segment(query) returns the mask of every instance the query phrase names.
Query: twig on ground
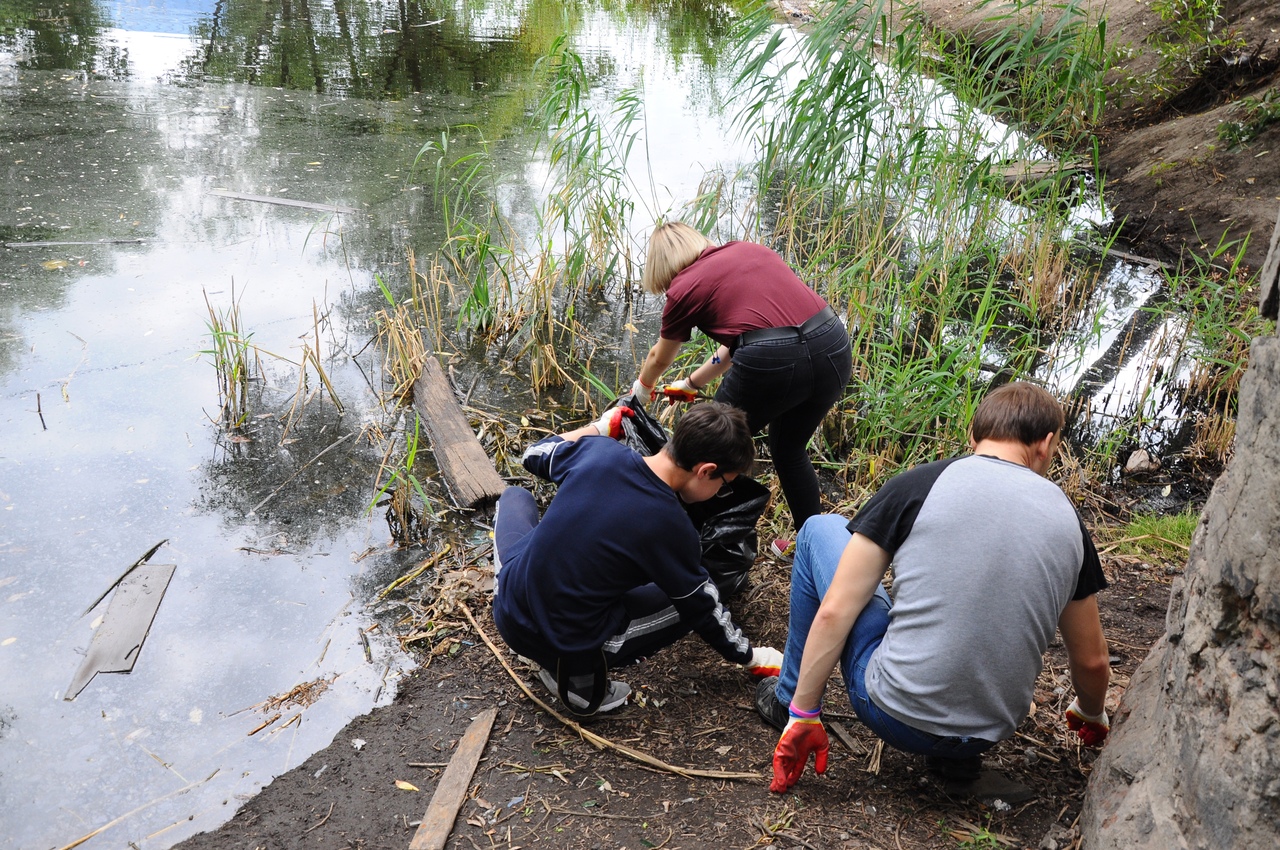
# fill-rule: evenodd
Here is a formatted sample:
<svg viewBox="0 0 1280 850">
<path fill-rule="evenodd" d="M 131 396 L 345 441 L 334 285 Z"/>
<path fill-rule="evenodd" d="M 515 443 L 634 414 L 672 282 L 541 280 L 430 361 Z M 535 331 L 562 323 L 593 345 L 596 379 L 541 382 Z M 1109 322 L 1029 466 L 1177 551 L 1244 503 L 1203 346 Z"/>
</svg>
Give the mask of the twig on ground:
<svg viewBox="0 0 1280 850">
<path fill-rule="evenodd" d="M 662 761 L 641 751 L 615 743 L 584 728 L 579 724 L 560 714 L 535 695 L 528 685 L 516 673 L 502 656 L 501 652 L 477 621 L 466 603 L 461 601 L 457 604 L 477 633 L 527 697 L 546 712 L 576 733 L 586 741 L 600 749 L 610 749 L 633 760 L 670 773 L 688 778 L 706 778 L 760 782 L 762 778 L 759 773 L 717 771 L 678 767 Z"/>
<path fill-rule="evenodd" d="M 866 772 L 879 775 L 881 767 L 881 759 L 883 751 L 884 742 L 878 739 L 873 746 L 866 767 L 864 768 Z"/>
<path fill-rule="evenodd" d="M 849 751 L 856 755 L 866 753 L 867 749 L 859 744 L 850 734 L 840 722 L 836 721 L 828 721 L 826 725 Z"/>
<path fill-rule="evenodd" d="M 1188 545 L 1153 534 L 1142 535 L 1124 538 L 1110 542 L 1106 547 L 1097 553 L 1101 556 L 1109 553 L 1121 545 L 1127 543 L 1145 540 L 1152 540 L 1161 542 L 1189 552 L 1189 547 Z"/>
<path fill-rule="evenodd" d="M 312 826 L 303 831 L 302 835 L 304 835 L 324 825 L 331 815 L 337 802 L 331 802 L 329 810 L 321 820 Z"/>
<path fill-rule="evenodd" d="M 440 551 L 423 562 L 420 566 L 392 582 L 378 594 L 374 601 L 378 601 L 384 598 L 388 593 L 420 575 L 429 568 L 438 563 L 441 558 L 451 550 L 451 544 L 446 543 Z"/>
</svg>

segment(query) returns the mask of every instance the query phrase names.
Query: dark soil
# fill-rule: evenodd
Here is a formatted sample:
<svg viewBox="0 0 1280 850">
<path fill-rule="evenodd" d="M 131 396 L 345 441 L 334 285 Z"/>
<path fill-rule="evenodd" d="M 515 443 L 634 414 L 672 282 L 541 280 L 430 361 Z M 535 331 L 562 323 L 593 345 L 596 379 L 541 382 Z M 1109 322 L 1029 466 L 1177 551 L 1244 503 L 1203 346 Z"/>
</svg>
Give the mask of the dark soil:
<svg viewBox="0 0 1280 850">
<path fill-rule="evenodd" d="M 831 764 L 824 778 L 808 772 L 791 794 L 771 795 L 766 784 L 777 733 L 757 717 L 753 707 L 754 681 L 692 637 L 639 666 L 619 672 L 639 694 L 633 705 L 589 723 L 593 732 L 681 767 L 760 774 L 760 782 L 689 779 L 653 770 L 613 752 L 597 750 L 526 699 L 484 642 L 467 635 L 470 645 L 452 657 L 442 655 L 404 680 L 394 704 L 354 720 L 329 746 L 265 788 L 221 828 L 178 845 L 186 850 L 202 848 L 407 848 L 454 747 L 475 714 L 492 705 L 499 709 L 490 739 L 447 847 L 460 848 L 549 846 L 571 848 L 745 848 L 768 844 L 830 848 L 949 848 L 986 828 L 1006 847 L 1036 847 L 1054 823 L 1068 829 L 1076 817 L 1094 753 L 1075 744 L 1062 725 L 1061 712 L 1071 697 L 1061 646 L 1052 647 L 1036 691 L 1036 710 L 1014 737 L 993 749 L 986 764 L 1032 788 L 1034 799 L 1016 806 L 952 798 L 923 771 L 922 759 L 886 749 L 875 758 L 875 740 L 853 717 L 839 685 L 828 689 L 827 717 L 848 729 L 854 751 L 833 739 Z M 1149 647 L 1163 632 L 1169 581 L 1178 568 L 1107 557 L 1105 565 L 1113 586 L 1101 595 L 1104 624 L 1114 654 L 1113 703 Z M 787 567 L 765 560 L 757 565 L 751 587 L 732 604 L 740 622 L 755 638 L 781 646 L 785 638 Z M 487 633 L 496 636 L 482 598 L 472 602 Z M 541 686 L 507 654 L 507 659 L 545 699 Z M 413 784 L 420 792 L 400 790 L 397 779 Z"/>
</svg>

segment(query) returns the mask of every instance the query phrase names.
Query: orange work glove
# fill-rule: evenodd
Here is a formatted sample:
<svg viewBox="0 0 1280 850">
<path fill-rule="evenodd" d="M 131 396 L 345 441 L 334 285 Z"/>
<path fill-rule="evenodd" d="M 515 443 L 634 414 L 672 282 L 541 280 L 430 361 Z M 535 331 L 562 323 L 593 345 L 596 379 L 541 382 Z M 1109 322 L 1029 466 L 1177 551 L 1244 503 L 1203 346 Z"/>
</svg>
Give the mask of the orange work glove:
<svg viewBox="0 0 1280 850">
<path fill-rule="evenodd" d="M 631 418 L 636 415 L 631 408 L 626 406 L 619 406 L 608 410 L 596 421 L 592 423 L 600 435 L 610 437 L 614 439 L 621 439 L 623 435 L 622 422 L 623 418 Z"/>
<path fill-rule="evenodd" d="M 752 657 L 745 665 L 747 670 L 751 675 L 759 677 L 776 676 L 780 675 L 783 658 L 782 653 L 771 647 L 754 647 Z"/>
<path fill-rule="evenodd" d="M 666 385 L 661 392 L 671 406 L 679 402 L 692 403 L 698 399 L 700 390 L 695 388 L 687 379 L 682 379 L 674 383 Z"/>
<path fill-rule="evenodd" d="M 1070 730 L 1075 731 L 1077 735 L 1086 746 L 1100 746 L 1109 734 L 1110 726 L 1109 720 L 1105 708 L 1099 715 L 1093 716 L 1087 715 L 1081 710 L 1077 697 L 1066 710 L 1065 717 L 1067 725 Z"/>
<path fill-rule="evenodd" d="M 829 740 L 819 717 L 799 718 L 793 714 L 783 732 L 775 749 L 773 760 L 774 775 L 770 787 L 771 792 L 784 793 L 796 784 L 802 774 L 810 753 L 815 754 L 814 766 L 816 773 L 822 774 L 826 772 L 829 750 Z"/>
</svg>

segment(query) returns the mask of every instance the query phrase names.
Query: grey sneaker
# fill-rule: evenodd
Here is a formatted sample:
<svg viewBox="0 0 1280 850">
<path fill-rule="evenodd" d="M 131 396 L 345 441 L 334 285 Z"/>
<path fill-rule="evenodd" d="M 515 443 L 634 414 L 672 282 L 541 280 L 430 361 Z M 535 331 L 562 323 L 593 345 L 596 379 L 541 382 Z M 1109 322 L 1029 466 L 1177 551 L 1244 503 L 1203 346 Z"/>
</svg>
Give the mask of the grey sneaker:
<svg viewBox="0 0 1280 850">
<path fill-rule="evenodd" d="M 625 704 L 631 693 L 631 689 L 627 683 L 615 680 L 608 680 L 605 696 L 595 713 L 605 713 L 618 708 Z M 569 699 L 571 705 L 576 709 L 584 710 L 589 706 L 588 698 L 579 694 L 590 694 L 593 683 L 592 676 L 571 676 L 570 680 Z M 559 698 L 559 689 L 554 675 L 547 669 L 538 667 L 538 676 L 545 688 L 555 697 Z"/>
<path fill-rule="evenodd" d="M 782 704 L 775 694 L 778 681 L 778 676 L 770 676 L 762 679 L 757 686 L 755 700 L 755 705 L 758 712 L 763 719 L 780 731 L 784 730 L 790 718 L 788 707 Z"/>
</svg>

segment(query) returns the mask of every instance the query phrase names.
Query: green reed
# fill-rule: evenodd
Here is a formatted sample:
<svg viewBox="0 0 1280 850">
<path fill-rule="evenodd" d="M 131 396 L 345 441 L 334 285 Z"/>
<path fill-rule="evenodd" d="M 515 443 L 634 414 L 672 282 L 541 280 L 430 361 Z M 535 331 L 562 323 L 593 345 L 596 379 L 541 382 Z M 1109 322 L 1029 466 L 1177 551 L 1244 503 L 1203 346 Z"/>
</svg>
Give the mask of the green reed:
<svg viewBox="0 0 1280 850">
<path fill-rule="evenodd" d="M 370 513 L 377 506 L 388 506 L 386 518 L 392 539 L 402 546 L 423 541 L 428 538 L 428 517 L 435 520 L 437 516 L 432 507 L 432 500 L 424 488 L 422 479 L 415 471 L 419 453 L 423 448 L 420 417 L 415 413 L 412 431 L 405 429 L 403 451 L 395 453 L 396 440 L 390 440 L 377 474 L 376 492 L 368 506 Z M 421 510 L 414 503 L 415 494 Z"/>
<path fill-rule="evenodd" d="M 254 375 L 262 373 L 256 350 L 251 342 L 252 334 L 243 332 L 240 308 L 233 287 L 231 305 L 224 310 L 214 308 L 208 298 L 207 292 L 203 293 L 209 317 L 206 322 L 212 346 L 198 353 L 211 357 L 216 372 L 221 424 L 230 429 L 240 428 L 247 421 L 251 412 L 250 399 L 250 383 Z"/>
<path fill-rule="evenodd" d="M 1101 82 L 1109 66 L 1105 21 L 1088 15 L 1084 3 L 1014 2 L 984 37 L 963 39 L 934 31 L 886 0 L 856 0 L 832 6 L 795 46 L 762 10 L 744 18 L 738 36 L 736 126 L 759 142 L 755 160 L 744 174 L 708 174 L 696 197 L 675 213 L 718 239 L 749 238 L 771 245 L 847 319 L 856 364 L 848 392 L 813 444 L 820 463 L 838 469 L 855 492 L 875 485 L 899 467 L 961 451 L 972 410 L 993 382 L 1035 378 L 1058 357 L 1053 344 L 1064 331 L 1099 327 L 1096 261 L 1078 248 L 1068 220 L 1078 187 L 1073 165 L 1028 178 L 1008 164 L 1044 158 L 1046 146 L 1060 153 L 1089 150 L 1089 133 L 1104 104 Z M 418 160 L 435 160 L 433 186 L 449 237 L 430 274 L 435 313 L 452 310 L 460 327 L 515 354 L 535 389 L 568 385 L 572 405 L 594 406 L 631 377 L 609 376 L 597 364 L 617 343 L 593 338 L 591 317 L 603 294 L 630 312 L 638 265 L 630 234 L 648 228 L 658 212 L 637 208 L 647 176 L 627 164 L 642 151 L 645 106 L 637 90 L 625 90 L 604 110 L 594 103 L 584 63 L 559 39 L 538 65 L 547 90 L 534 116 L 550 169 L 546 201 L 535 211 L 537 230 L 518 239 L 494 202 L 489 152 L 454 153 L 449 137 L 424 145 Z M 1169 280 L 1170 297 L 1149 306 L 1162 322 L 1176 313 L 1189 317 L 1161 332 L 1163 361 L 1155 358 L 1131 414 L 1070 463 L 1082 478 L 1104 476 L 1120 448 L 1150 422 L 1160 382 L 1177 380 L 1208 409 L 1201 442 L 1217 451 L 1229 444 L 1235 392 L 1252 328 L 1239 293 L 1249 283 L 1237 267 L 1224 276 L 1193 270 Z M 1160 365 L 1192 352 L 1206 364 L 1188 378 Z M 1023 134 L 991 143 L 991 114 L 1016 126 Z M 1239 253 L 1225 247 L 1213 267 Z M 693 363 L 700 353 L 689 350 L 679 365 Z"/>
<path fill-rule="evenodd" d="M 537 224 L 534 234 L 518 234 L 495 202 L 492 163 L 487 147 L 454 154 L 455 141 L 447 134 L 422 146 L 414 165 L 434 164 L 432 188 L 445 225 L 447 239 L 434 264 L 428 283 L 432 304 L 454 310 L 457 326 L 491 345 L 514 346 L 516 360 L 527 362 L 533 387 L 571 386 L 574 401 L 593 406 L 590 364 L 599 343 L 593 339 L 582 317 L 606 289 L 637 276 L 626 229 L 634 208 L 628 189 L 630 177 L 624 164 L 638 140 L 644 102 L 635 91 L 623 91 L 606 117 L 597 116 L 588 100 L 588 70 L 561 37 L 537 64 L 537 73 L 546 79 L 546 90 L 533 119 L 544 140 L 540 146 L 548 159 L 550 191 L 534 213 Z"/>
</svg>

